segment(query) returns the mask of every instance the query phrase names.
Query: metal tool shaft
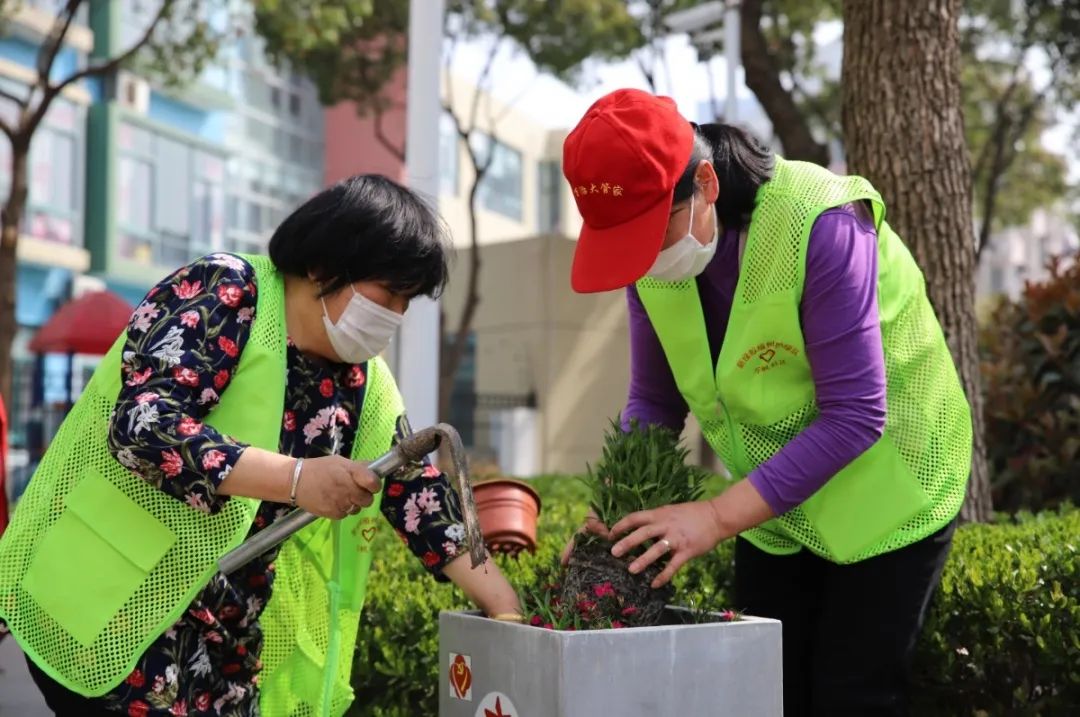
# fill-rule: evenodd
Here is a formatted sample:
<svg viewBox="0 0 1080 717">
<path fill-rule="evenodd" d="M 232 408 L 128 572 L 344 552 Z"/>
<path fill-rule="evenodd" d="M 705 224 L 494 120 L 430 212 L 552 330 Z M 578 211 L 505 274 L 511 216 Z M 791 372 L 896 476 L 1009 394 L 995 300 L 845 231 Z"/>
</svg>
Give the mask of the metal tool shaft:
<svg viewBox="0 0 1080 717">
<path fill-rule="evenodd" d="M 220 571 L 227 575 L 242 567 L 255 558 L 269 551 L 300 530 L 319 518 L 310 512 L 298 509 L 261 531 L 221 558 L 218 563 Z M 407 459 L 395 448 L 369 464 L 370 470 L 380 477 L 384 477 L 398 470 L 406 465 Z"/>
<path fill-rule="evenodd" d="M 418 465 L 427 454 L 437 449 L 445 440 L 452 465 L 448 471 L 458 482 L 459 493 L 462 503 L 466 540 L 474 568 L 484 563 L 487 556 L 468 476 L 468 466 L 463 444 L 457 431 L 447 424 L 437 424 L 402 439 L 393 449 L 369 464 L 368 468 L 382 479 L 411 464 Z M 303 510 L 296 510 L 258 533 L 222 557 L 218 563 L 220 571 L 227 575 L 242 567 L 258 556 L 266 553 L 306 526 L 317 520 L 318 516 Z"/>
</svg>

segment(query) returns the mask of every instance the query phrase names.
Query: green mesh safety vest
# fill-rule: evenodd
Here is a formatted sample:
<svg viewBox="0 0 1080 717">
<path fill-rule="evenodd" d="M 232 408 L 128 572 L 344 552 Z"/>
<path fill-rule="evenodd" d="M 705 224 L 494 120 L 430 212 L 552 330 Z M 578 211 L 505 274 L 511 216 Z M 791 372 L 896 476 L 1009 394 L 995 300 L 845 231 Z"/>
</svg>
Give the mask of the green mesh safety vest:
<svg viewBox="0 0 1080 717">
<path fill-rule="evenodd" d="M 805 277 L 806 248 L 813 223 L 824 210 L 862 199 L 871 202 L 878 235 L 878 298 L 887 380 L 887 418 L 883 437 L 800 506 L 742 535 L 758 547 L 773 554 L 791 554 L 804 547 L 837 563 L 855 562 L 906 546 L 927 536 L 950 521 L 961 506 L 970 469 L 972 434 L 970 410 L 939 324 L 926 295 L 924 279 L 909 251 L 885 221 L 885 208 L 879 193 L 862 177 L 840 177 L 816 165 L 777 158 L 774 178 L 760 188 L 749 228 L 737 287 L 722 349 L 714 368 L 696 281 L 664 282 L 645 277 L 636 285 L 679 388 L 713 449 L 736 478 L 743 478 L 804 430 L 818 415 L 811 372 L 806 357 L 799 312 Z"/>
<path fill-rule="evenodd" d="M 120 388 L 122 335 L 100 364 L 43 457 L 0 544 L 0 613 L 24 651 L 57 682 L 85 696 L 102 696 L 122 681 L 151 643 L 175 622 L 217 571 L 217 560 L 246 538 L 260 501 L 233 496 L 215 516 L 200 512 L 159 491 L 115 461 L 107 446 L 109 423 Z M 297 695 L 327 713 L 328 697 L 341 692 L 326 685 L 348 684 L 351 660 L 342 663 L 334 649 L 348 627 L 340 623 L 350 610 L 358 617 L 371 556 L 368 527 L 378 516 L 378 503 L 344 521 L 318 521 L 284 544 L 273 597 L 264 615 L 266 682 L 279 693 L 284 671 L 277 668 L 303 643 L 328 674 L 316 684 L 305 678 L 290 683 Z M 222 433 L 266 450 L 278 451 L 286 374 L 283 281 L 267 258 L 246 256 L 256 271 L 258 293 L 255 320 L 230 386 L 205 422 Z M 352 457 L 369 461 L 389 449 L 401 403 L 388 368 L 378 358 L 368 364 L 368 388 Z M 287 607 L 321 592 L 335 595 L 317 616 L 313 610 L 299 619 L 284 619 Z M 306 542 L 325 533 L 336 550 L 311 550 Z M 320 642 L 305 636 L 317 631 L 326 638 Z"/>
</svg>

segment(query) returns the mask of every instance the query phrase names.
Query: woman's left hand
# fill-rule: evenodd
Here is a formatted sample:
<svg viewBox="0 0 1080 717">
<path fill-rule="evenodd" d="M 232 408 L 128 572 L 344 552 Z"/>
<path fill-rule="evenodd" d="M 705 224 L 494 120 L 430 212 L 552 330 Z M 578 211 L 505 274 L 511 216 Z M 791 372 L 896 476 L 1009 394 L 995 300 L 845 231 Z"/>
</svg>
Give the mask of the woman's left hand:
<svg viewBox="0 0 1080 717">
<path fill-rule="evenodd" d="M 614 544 L 612 554 L 619 558 L 648 540 L 655 539 L 655 543 L 630 564 L 630 573 L 639 573 L 660 558 L 670 553 L 666 568 L 652 581 L 652 588 L 658 588 L 667 583 L 686 562 L 711 550 L 724 538 L 719 512 L 714 500 L 669 505 L 650 510 L 632 513 L 614 525 L 611 532 L 613 538 L 630 533 Z"/>
</svg>

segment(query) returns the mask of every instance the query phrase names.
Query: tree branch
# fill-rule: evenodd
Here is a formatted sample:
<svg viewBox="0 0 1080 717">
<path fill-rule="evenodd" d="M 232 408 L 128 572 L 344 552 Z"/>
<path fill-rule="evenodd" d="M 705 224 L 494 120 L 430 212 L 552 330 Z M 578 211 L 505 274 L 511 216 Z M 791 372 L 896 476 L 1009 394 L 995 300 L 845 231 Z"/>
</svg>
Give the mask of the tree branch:
<svg viewBox="0 0 1080 717">
<path fill-rule="evenodd" d="M 824 165 L 828 163 L 829 157 L 828 147 L 814 139 L 806 118 L 795 102 L 793 96 L 785 89 L 780 81 L 780 71 L 761 28 L 763 0 L 743 0 L 741 7 L 740 35 L 742 48 L 741 55 L 747 85 L 754 93 L 765 110 L 783 146 L 785 155 L 789 158 L 809 161 Z"/>
<path fill-rule="evenodd" d="M 29 102 L 29 98 L 21 98 L 15 95 L 14 92 L 7 90 L 0 86 L 0 98 L 7 99 L 14 103 L 21 108 L 25 109 Z"/>
<path fill-rule="evenodd" d="M 67 0 L 64 8 L 57 16 L 53 23 L 48 36 L 40 48 L 37 57 L 37 84 L 43 91 L 47 89 L 53 65 L 69 29 L 78 8 L 83 0 Z"/>
<path fill-rule="evenodd" d="M 635 52 L 634 56 L 643 75 L 652 93 L 655 94 L 657 90 L 655 81 L 654 72 L 648 67 L 646 65 L 644 58 L 644 50 Z"/>
<path fill-rule="evenodd" d="M 469 120 L 469 130 L 475 129 L 477 116 L 482 92 L 486 90 L 488 82 L 495 58 L 501 45 L 501 40 L 496 40 L 493 44 L 477 81 L 473 97 Z"/>
<path fill-rule="evenodd" d="M 385 149 L 401 162 L 405 163 L 406 159 L 405 148 L 397 145 L 386 134 L 383 122 L 385 111 L 381 108 L 377 108 L 374 113 L 374 128 L 376 138 Z"/>
<path fill-rule="evenodd" d="M 50 98 L 57 95 L 70 85 L 83 79 L 94 76 L 100 76 L 112 73 L 131 59 L 150 41 L 156 28 L 168 13 L 175 0 L 164 0 L 154 18 L 148 25 L 142 36 L 130 47 L 119 55 L 103 63 L 87 67 L 73 74 L 56 86 L 49 86 L 45 93 Z M 43 98 L 42 106 L 47 104 Z"/>
</svg>

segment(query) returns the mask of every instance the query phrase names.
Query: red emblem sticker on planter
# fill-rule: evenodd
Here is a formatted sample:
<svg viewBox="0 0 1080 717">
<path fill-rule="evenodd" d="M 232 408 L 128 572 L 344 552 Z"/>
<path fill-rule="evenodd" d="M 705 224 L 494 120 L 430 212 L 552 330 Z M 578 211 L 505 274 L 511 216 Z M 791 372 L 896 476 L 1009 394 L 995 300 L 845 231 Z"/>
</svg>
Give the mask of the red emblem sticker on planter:
<svg viewBox="0 0 1080 717">
<path fill-rule="evenodd" d="M 485 696 L 478 708 L 475 717 L 521 717 L 511 701 L 506 695 L 498 692 L 492 692 Z"/>
<path fill-rule="evenodd" d="M 471 657 L 455 653 L 449 653 L 449 672 L 450 692 L 451 696 L 459 700 L 472 701 L 472 682 Z"/>
</svg>

